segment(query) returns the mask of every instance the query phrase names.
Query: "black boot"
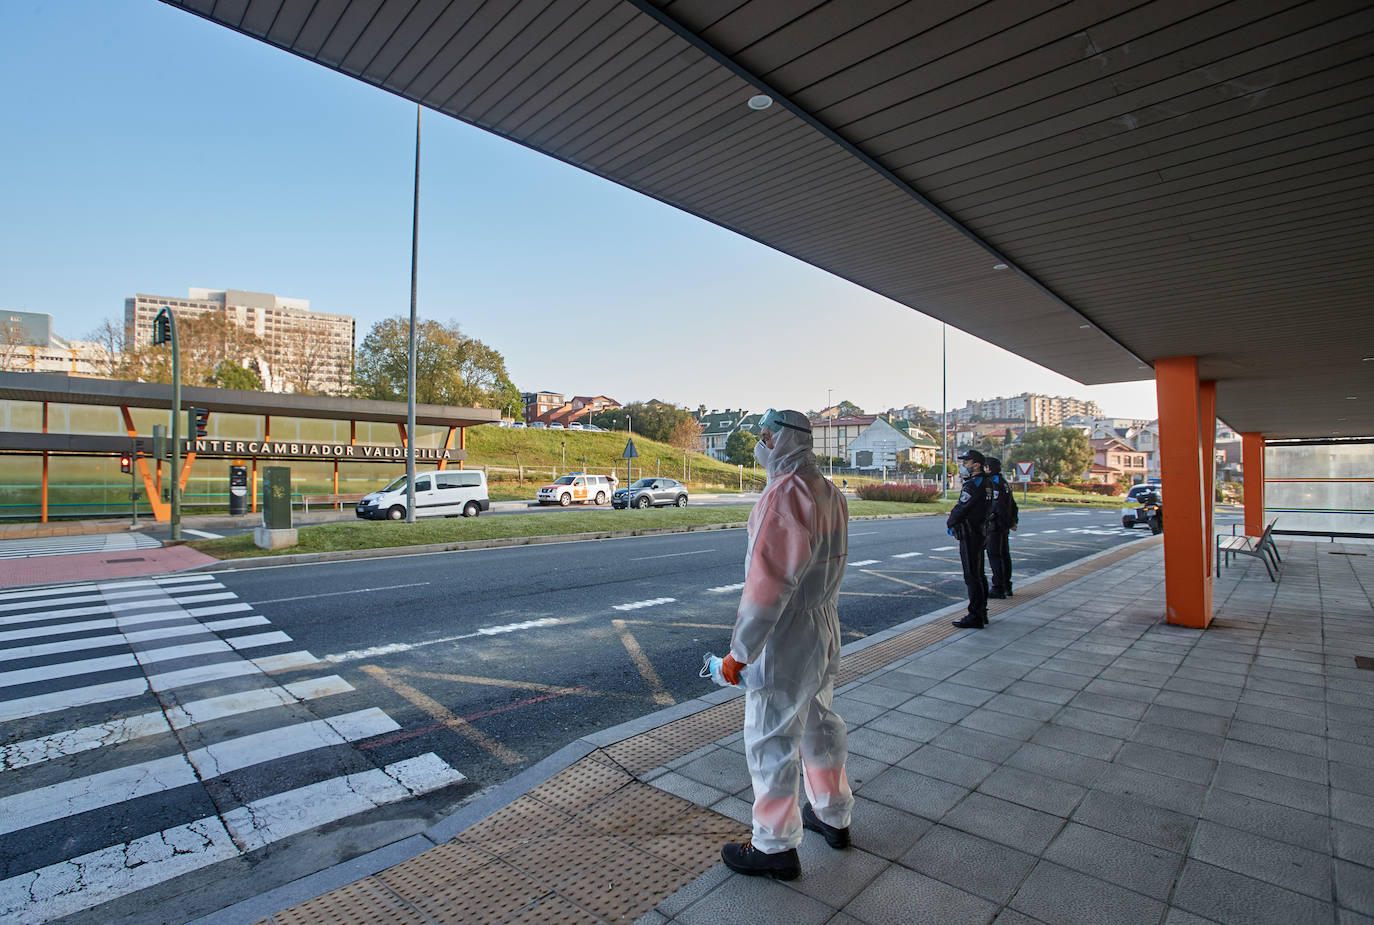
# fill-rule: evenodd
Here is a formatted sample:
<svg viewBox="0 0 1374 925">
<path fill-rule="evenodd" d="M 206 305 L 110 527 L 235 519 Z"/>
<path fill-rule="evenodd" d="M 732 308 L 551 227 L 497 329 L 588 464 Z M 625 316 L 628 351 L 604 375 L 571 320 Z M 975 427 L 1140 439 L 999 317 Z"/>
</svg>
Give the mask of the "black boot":
<svg viewBox="0 0 1374 925">
<path fill-rule="evenodd" d="M 967 614 L 959 620 L 952 621 L 952 625 L 959 628 L 984 628 L 987 624 L 986 617 L 982 617 L 971 614 Z"/>
<path fill-rule="evenodd" d="M 780 853 L 770 854 L 764 853 L 753 847 L 749 840 L 742 843 L 729 843 L 723 846 L 721 852 L 722 860 L 732 871 L 753 876 L 765 876 L 780 880 L 792 880 L 799 876 L 801 871 L 797 849 L 789 849 Z"/>
<path fill-rule="evenodd" d="M 849 847 L 850 843 L 849 827 L 841 828 L 834 827 L 820 820 L 809 803 L 804 803 L 801 813 L 804 828 L 817 832 L 823 835 L 828 845 L 833 849 L 839 850 Z"/>
</svg>

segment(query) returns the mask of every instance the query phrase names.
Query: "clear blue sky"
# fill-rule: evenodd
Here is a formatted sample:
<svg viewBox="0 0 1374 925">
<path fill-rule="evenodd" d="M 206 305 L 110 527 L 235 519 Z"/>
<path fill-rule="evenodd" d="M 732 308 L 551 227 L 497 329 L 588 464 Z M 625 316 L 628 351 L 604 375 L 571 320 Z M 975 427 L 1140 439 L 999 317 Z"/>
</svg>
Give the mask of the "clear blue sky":
<svg viewBox="0 0 1374 925">
<path fill-rule="evenodd" d="M 58 334 L 77 340 L 122 311 L 123 299 L 135 293 L 183 296 L 189 286 L 247 289 L 309 299 L 313 309 L 355 315 L 361 339 L 375 321 L 408 311 L 415 105 L 153 0 L 0 0 L 0 31 L 6 38 L 0 73 L 6 142 L 0 146 L 0 309 L 51 312 Z M 517 387 L 721 407 L 821 407 L 832 394 L 874 411 L 911 403 L 940 407 L 940 323 L 763 246 L 454 120 L 426 111 L 422 154 L 419 310 L 422 316 L 458 322 L 464 331 L 503 352 Z M 951 328 L 949 339 L 949 405 L 1028 390 L 1093 398 L 1114 416 L 1154 417 L 1153 383 L 1087 388 Z"/>
</svg>

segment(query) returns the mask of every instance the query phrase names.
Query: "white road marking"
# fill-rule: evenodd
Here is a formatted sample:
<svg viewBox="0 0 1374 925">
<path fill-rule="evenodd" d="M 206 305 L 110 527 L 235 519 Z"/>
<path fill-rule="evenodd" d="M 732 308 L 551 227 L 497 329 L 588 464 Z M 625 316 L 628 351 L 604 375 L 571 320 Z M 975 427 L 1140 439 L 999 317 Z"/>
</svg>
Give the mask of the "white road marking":
<svg viewBox="0 0 1374 925">
<path fill-rule="evenodd" d="M 848 534 L 850 537 L 870 535 L 876 535 L 879 531 L 866 531 L 864 532 L 851 532 Z"/>
<path fill-rule="evenodd" d="M 97 603 L 111 599 L 153 594 L 166 593 L 156 586 L 128 589 L 118 589 L 103 591 L 93 586 L 88 590 L 83 588 L 81 593 L 70 594 L 66 597 L 39 600 L 35 599 L 39 597 L 49 598 L 52 590 L 35 592 L 30 599 L 21 600 L 11 603 L 0 603 L 0 612 L 6 612 L 39 606 L 50 607 L 72 604 L 86 604 Z M 204 584 L 193 589 L 178 589 L 176 590 L 210 591 L 220 589 L 224 586 L 206 577 Z M 71 591 L 65 587 L 62 591 Z M 166 599 L 161 596 L 158 600 Z"/>
<path fill-rule="evenodd" d="M 720 593 L 724 593 L 743 589 L 745 585 L 744 581 L 738 583 L 720 586 L 707 589 L 709 592 Z"/>
<path fill-rule="evenodd" d="M 138 696 L 148 690 L 148 684 L 143 678 L 125 680 L 66 690 L 14 700 L 0 702 L 0 723 L 52 712 Z"/>
<path fill-rule="evenodd" d="M 848 563 L 850 567 L 858 567 L 880 563 L 881 560 L 873 559 L 866 559 Z"/>
<path fill-rule="evenodd" d="M 173 637 L 199 634 L 268 623 L 266 617 L 251 617 L 211 622 L 204 624 L 189 621 L 179 625 L 132 632 L 102 635 L 50 643 L 0 649 L 0 661 L 5 661 L 89 649 L 117 646 Z M 42 628 L 31 635 L 54 635 L 49 628 Z M 21 633 L 0 633 L 0 637 L 25 638 Z M 90 622 L 116 625 L 116 620 Z"/>
<path fill-rule="evenodd" d="M 894 554 L 891 558 L 900 559 L 922 556 L 923 554 L 919 552 L 906 552 L 908 553 Z"/>
<path fill-rule="evenodd" d="M 716 552 L 718 550 L 710 549 L 704 549 L 677 553 L 657 555 L 644 557 L 632 557 L 627 561 L 641 561 L 664 558 Z"/>
<path fill-rule="evenodd" d="M 557 625 L 568 622 L 558 618 L 542 618 L 540 619 L 498 626 L 480 628 L 474 632 L 413 643 L 397 643 L 323 656 L 322 661 L 335 664 L 406 652 L 423 647 L 512 632 L 535 628 Z"/>
<path fill-rule="evenodd" d="M 109 614 L 114 612 L 110 606 L 91 606 L 44 612 L 28 613 L 14 616 L 0 617 L 0 624 L 5 626 L 39 622 L 69 617 Z M 247 603 L 238 603 L 186 608 L 178 610 L 166 610 L 134 615 L 123 614 L 121 605 L 121 619 L 125 621 L 138 617 L 145 621 L 183 616 L 187 614 L 200 616 L 252 610 Z M 159 599 L 142 603 L 138 606 L 158 606 L 165 607 L 180 604 L 177 599 Z M 233 597 L 232 591 L 223 596 Z"/>
<path fill-rule="evenodd" d="M 957 546 L 944 546 L 940 547 L 936 547 L 931 550 L 933 552 L 940 552 L 954 550 L 958 548 Z"/>
<path fill-rule="evenodd" d="M 0 834 L 18 831 L 72 815 L 219 777 L 232 771 L 297 754 L 395 731 L 400 726 L 379 708 L 373 708 L 326 719 L 280 727 L 187 752 L 117 768 L 0 798 Z"/>
<path fill-rule="evenodd" d="M 1047 515 L 1053 517 L 1072 516 L 1093 516 L 1094 512 L 1088 511 L 1072 511 L 1070 512 L 1060 512 Z"/>
<path fill-rule="evenodd" d="M 279 839 L 382 805 L 397 802 L 467 779 L 431 753 L 380 768 L 316 783 L 249 803 L 226 814 L 224 820 L 211 816 L 0 881 L 0 920 L 43 922 L 63 917 L 267 845 Z"/>
<path fill-rule="evenodd" d="M 230 637 L 225 640 L 234 649 L 241 650 L 293 641 L 286 632 L 276 631 L 270 633 L 257 634 L 238 637 Z"/>
<path fill-rule="evenodd" d="M 225 695 L 187 703 L 164 712 L 159 710 L 72 730 L 66 730 L 26 741 L 0 747 L 0 772 L 179 729 L 216 719 L 320 698 L 353 690 L 352 686 L 336 675 L 291 684 Z"/>
<path fill-rule="evenodd" d="M 1039 531 L 1043 534 L 1054 534 L 1060 531 L 1056 529 L 1049 529 L 1047 530 Z"/>
<path fill-rule="evenodd" d="M 1026 532 L 1018 531 L 1014 534 L 1019 537 L 1025 537 L 1037 535 L 1035 532 Z"/>
<path fill-rule="evenodd" d="M 202 538 L 208 539 L 223 538 L 222 534 L 182 527 L 182 532 Z"/>
<path fill-rule="evenodd" d="M 675 602 L 675 598 L 656 598 L 652 599 L 622 604 L 613 605 L 613 609 L 620 611 L 627 611 L 640 609 Z"/>
<path fill-rule="evenodd" d="M 335 596 L 359 593 L 383 592 L 401 588 L 431 585 L 431 582 L 414 582 L 379 587 L 348 590 L 264 600 L 251 602 L 253 606 L 265 604 L 314 599 L 318 597 Z"/>
</svg>

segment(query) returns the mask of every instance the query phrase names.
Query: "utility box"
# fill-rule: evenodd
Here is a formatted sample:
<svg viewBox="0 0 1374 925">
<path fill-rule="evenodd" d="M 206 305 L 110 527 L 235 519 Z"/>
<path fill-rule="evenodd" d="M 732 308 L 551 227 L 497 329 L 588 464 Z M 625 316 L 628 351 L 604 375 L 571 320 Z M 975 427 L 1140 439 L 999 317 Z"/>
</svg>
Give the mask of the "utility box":
<svg viewBox="0 0 1374 925">
<path fill-rule="evenodd" d="M 285 466 L 265 467 L 263 481 L 263 525 L 269 529 L 291 529 L 292 523 L 290 468 Z"/>
<path fill-rule="evenodd" d="M 241 515 L 246 513 L 248 508 L 248 467 L 241 465 L 230 465 L 229 470 L 229 515 Z"/>
</svg>

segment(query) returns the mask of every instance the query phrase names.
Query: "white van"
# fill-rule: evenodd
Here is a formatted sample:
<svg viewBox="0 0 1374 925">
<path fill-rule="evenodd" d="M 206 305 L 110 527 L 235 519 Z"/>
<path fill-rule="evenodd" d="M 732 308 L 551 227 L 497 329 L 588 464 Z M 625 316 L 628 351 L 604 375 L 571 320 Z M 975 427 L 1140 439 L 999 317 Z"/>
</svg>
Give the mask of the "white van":
<svg viewBox="0 0 1374 925">
<path fill-rule="evenodd" d="M 443 470 L 417 473 L 415 479 L 416 517 L 455 516 L 475 517 L 490 507 L 486 476 L 481 470 Z M 405 518 L 407 497 L 406 488 L 407 478 L 403 475 L 381 490 L 367 495 L 358 502 L 355 513 L 358 518 L 401 520 Z"/>
</svg>

